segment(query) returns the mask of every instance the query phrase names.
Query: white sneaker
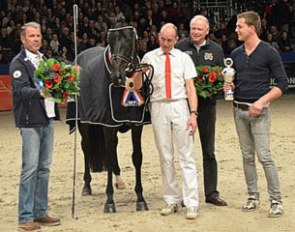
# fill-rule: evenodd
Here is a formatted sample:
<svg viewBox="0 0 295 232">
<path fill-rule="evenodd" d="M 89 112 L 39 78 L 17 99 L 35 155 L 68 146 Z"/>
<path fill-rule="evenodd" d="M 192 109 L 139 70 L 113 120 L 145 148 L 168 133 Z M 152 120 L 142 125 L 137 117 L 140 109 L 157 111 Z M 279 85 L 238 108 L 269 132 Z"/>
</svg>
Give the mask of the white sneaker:
<svg viewBox="0 0 295 232">
<path fill-rule="evenodd" d="M 274 200 L 272 200 L 271 203 L 271 208 L 268 214 L 268 218 L 269 217 L 273 218 L 282 216 L 284 212 L 284 210 L 281 202 Z"/>
<path fill-rule="evenodd" d="M 169 214 L 173 214 L 181 210 L 181 206 L 179 204 L 175 203 L 175 204 L 166 205 L 166 207 L 161 210 L 161 215 L 166 216 L 171 215 Z"/>
<path fill-rule="evenodd" d="M 257 197 L 254 196 L 250 196 L 247 200 L 247 202 L 245 204 L 244 206 L 243 204 L 242 211 L 249 212 L 254 211 L 257 207 L 258 209 L 259 204 L 259 200 L 255 198 Z"/>
<path fill-rule="evenodd" d="M 192 219 L 190 220 L 195 219 L 196 219 L 197 216 L 197 212 L 198 208 L 196 207 L 189 207 L 187 208 L 186 219 Z"/>
</svg>

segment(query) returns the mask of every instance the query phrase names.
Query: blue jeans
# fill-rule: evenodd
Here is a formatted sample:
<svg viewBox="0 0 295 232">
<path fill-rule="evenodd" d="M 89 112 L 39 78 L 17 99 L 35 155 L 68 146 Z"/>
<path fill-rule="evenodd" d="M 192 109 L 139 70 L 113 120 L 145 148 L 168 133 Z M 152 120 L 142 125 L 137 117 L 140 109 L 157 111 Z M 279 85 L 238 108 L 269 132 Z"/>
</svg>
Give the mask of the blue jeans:
<svg viewBox="0 0 295 232">
<path fill-rule="evenodd" d="M 53 121 L 47 127 L 31 128 L 20 128 L 20 132 L 22 139 L 22 168 L 20 177 L 19 196 L 19 210 L 18 217 L 19 223 L 25 223 L 32 220 L 43 217 L 47 214 L 48 204 L 48 187 L 50 167 L 52 161 L 53 145 L 53 133 L 54 135 Z"/>
<path fill-rule="evenodd" d="M 239 138 L 241 153 L 242 151 L 243 160 L 244 172 L 249 195 L 252 195 L 259 199 L 259 193 L 257 183 L 257 172 L 255 162 L 255 152 L 257 155 L 258 161 L 262 164 L 266 178 L 267 182 L 267 187 L 269 195 L 269 200 L 274 200 L 281 201 L 281 196 L 278 176 L 275 165 L 272 159 L 270 149 L 270 141 L 269 137 L 270 131 L 270 123 L 269 108 L 264 108 L 262 112 L 258 117 L 254 117 L 249 115 L 248 111 L 244 111 L 240 109 L 233 107 L 234 118 L 237 132 Z"/>
</svg>

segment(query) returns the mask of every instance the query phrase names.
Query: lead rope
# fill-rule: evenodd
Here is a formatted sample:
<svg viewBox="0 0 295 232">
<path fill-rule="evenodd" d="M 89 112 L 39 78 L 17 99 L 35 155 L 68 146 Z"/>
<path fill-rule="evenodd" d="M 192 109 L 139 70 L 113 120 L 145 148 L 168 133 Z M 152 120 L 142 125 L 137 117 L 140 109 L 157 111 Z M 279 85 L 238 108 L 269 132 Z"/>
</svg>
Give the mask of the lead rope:
<svg viewBox="0 0 295 232">
<path fill-rule="evenodd" d="M 74 150 L 73 169 L 73 179 L 72 198 L 72 217 L 74 220 L 75 216 L 75 199 L 76 179 L 76 174 L 77 146 L 77 140 L 78 120 L 78 98 L 76 93 L 75 98 L 75 122 L 74 141 Z M 73 10 L 74 30 L 74 41 L 75 61 L 75 67 L 77 67 L 77 35 L 78 15 L 78 8 L 77 4 L 74 4 L 73 6 Z"/>
</svg>

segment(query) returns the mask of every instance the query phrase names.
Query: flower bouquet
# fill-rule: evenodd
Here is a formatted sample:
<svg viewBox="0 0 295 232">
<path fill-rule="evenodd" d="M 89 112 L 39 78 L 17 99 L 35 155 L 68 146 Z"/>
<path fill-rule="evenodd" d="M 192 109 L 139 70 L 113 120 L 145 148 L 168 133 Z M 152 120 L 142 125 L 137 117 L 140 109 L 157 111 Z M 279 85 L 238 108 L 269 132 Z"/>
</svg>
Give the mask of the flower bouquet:
<svg viewBox="0 0 295 232">
<path fill-rule="evenodd" d="M 204 98 L 210 97 L 214 95 L 219 93 L 223 88 L 223 85 L 224 81 L 222 73 L 223 67 L 219 66 L 197 66 L 197 73 L 198 75 L 194 82 L 196 88 L 197 94 L 198 95 Z"/>
<path fill-rule="evenodd" d="M 56 58 L 51 58 L 46 61 L 41 60 L 38 67 L 35 71 L 35 83 L 37 88 L 41 89 L 47 93 L 45 94 L 50 94 L 54 102 L 60 103 L 65 102 L 68 98 L 72 98 L 79 93 L 80 89 L 78 86 L 79 78 L 77 71 L 72 65 L 65 64 L 64 62 L 59 62 Z"/>
</svg>

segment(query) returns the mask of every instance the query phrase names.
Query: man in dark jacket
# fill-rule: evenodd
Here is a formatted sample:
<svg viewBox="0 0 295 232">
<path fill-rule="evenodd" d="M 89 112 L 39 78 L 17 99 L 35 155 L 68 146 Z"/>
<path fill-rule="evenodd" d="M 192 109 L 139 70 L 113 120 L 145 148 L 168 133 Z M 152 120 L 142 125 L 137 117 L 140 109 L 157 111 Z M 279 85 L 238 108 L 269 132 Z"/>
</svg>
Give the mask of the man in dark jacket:
<svg viewBox="0 0 295 232">
<path fill-rule="evenodd" d="M 60 219 L 49 217 L 47 213 L 48 207 L 48 187 L 50 167 L 52 162 L 53 144 L 53 135 L 54 133 L 53 120 L 59 118 L 59 113 L 56 103 L 47 99 L 43 91 L 36 88 L 33 78 L 35 69 L 37 68 L 43 54 L 39 52 L 41 45 L 41 37 L 40 25 L 34 22 L 30 22 L 23 26 L 21 32 L 21 41 L 23 46 L 20 52 L 12 61 L 10 67 L 10 74 L 12 78 L 13 97 L 15 124 L 19 128 L 22 139 L 22 167 L 20 179 L 19 196 L 19 210 L 18 214 L 19 230 L 24 231 L 35 231 L 40 230 L 40 225 L 60 225 Z"/>
<path fill-rule="evenodd" d="M 215 156 L 215 135 L 216 113 L 216 95 L 212 95 L 211 97 L 205 98 L 198 96 L 198 118 L 197 122 L 202 149 L 203 159 L 204 184 L 205 194 L 205 199 L 206 203 L 211 203 L 218 206 L 226 206 L 227 204 L 224 200 L 219 197 L 219 193 L 217 190 L 217 175 L 218 177 L 217 162 Z M 191 19 L 190 26 L 190 37 L 182 40 L 175 47 L 189 54 L 196 66 L 200 65 L 205 66 L 224 66 L 224 56 L 222 48 L 216 43 L 206 38 L 209 32 L 209 24 L 208 19 L 201 15 L 197 15 Z"/>
</svg>

